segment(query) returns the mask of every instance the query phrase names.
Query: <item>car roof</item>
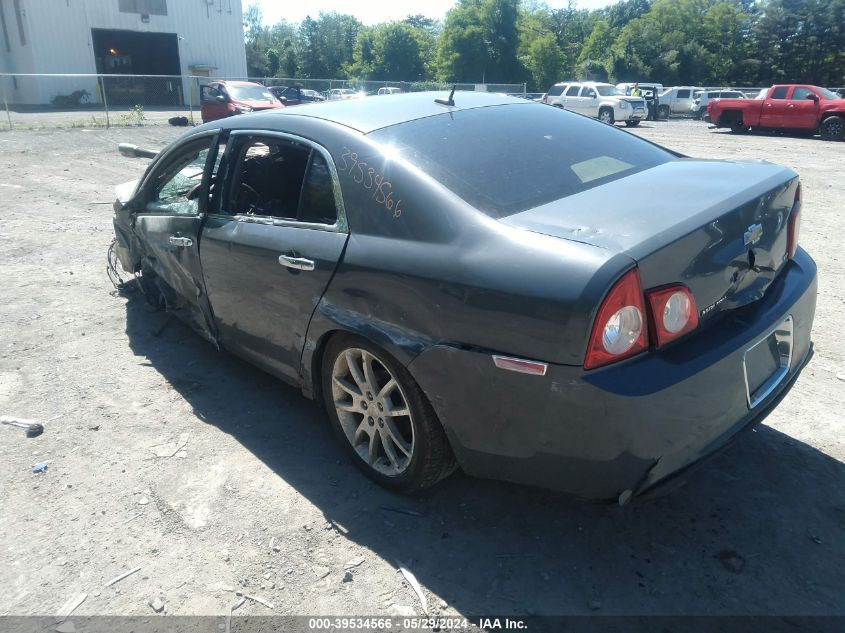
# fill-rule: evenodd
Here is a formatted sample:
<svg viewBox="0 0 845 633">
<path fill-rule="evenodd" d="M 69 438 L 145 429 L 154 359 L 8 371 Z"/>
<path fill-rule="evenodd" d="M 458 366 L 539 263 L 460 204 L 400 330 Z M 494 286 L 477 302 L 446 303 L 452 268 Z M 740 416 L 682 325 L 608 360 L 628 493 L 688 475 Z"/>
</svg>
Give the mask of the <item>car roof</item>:
<svg viewBox="0 0 845 633">
<path fill-rule="evenodd" d="M 524 99 L 497 94 L 468 91 L 455 91 L 454 96 L 455 106 L 447 106 L 435 103 L 435 99 L 448 99 L 449 92 L 431 92 L 401 93 L 389 100 L 370 99 L 338 100 L 309 104 L 307 108 L 278 109 L 265 112 L 259 112 L 231 119 L 232 124 L 224 123 L 224 127 L 240 127 L 247 124 L 250 128 L 261 127 L 272 129 L 284 125 L 285 117 L 305 117 L 319 119 L 345 126 L 366 134 L 379 129 L 427 117 L 463 110 L 512 104 L 535 107 L 541 105 Z"/>
<path fill-rule="evenodd" d="M 255 82 L 245 81 L 223 80 L 216 80 L 211 83 L 220 83 L 225 85 L 238 86 L 260 86 L 264 88 L 262 84 Z"/>
</svg>

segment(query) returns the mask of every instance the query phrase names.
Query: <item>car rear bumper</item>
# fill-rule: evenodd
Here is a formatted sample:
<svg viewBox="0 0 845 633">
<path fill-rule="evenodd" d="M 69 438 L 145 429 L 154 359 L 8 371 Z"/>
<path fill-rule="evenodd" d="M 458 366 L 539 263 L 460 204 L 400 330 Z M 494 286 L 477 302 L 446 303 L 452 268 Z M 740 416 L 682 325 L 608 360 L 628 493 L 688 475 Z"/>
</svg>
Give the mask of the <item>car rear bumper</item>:
<svg viewBox="0 0 845 633">
<path fill-rule="evenodd" d="M 445 428 L 459 464 L 469 474 L 562 490 L 578 496 L 600 500 L 617 499 L 625 490 L 637 494 L 647 493 L 729 443 L 741 430 L 762 420 L 789 388 L 811 354 L 810 333 L 816 305 L 816 265 L 801 248 L 761 300 L 725 315 L 676 345 L 590 372 L 574 366 L 549 365 L 545 376 L 521 374 L 496 368 L 490 353 L 442 345 L 427 349 L 408 366 L 428 397 Z M 791 315 L 793 322 L 791 361 L 784 377 L 752 410 L 749 406 L 744 365 L 745 352 Z"/>
</svg>

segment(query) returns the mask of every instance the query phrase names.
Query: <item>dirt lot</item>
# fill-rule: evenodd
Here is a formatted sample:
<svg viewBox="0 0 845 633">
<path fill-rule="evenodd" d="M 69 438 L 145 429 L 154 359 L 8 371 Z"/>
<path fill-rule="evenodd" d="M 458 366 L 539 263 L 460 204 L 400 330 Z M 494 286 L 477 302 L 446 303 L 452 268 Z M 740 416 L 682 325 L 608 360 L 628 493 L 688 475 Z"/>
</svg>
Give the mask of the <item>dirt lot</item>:
<svg viewBox="0 0 845 633">
<path fill-rule="evenodd" d="M 690 121 L 642 125 L 635 133 L 696 157 L 762 159 L 785 164 L 801 172 L 805 195 L 801 242 L 819 262 L 820 287 L 814 334 L 816 354 L 789 395 L 761 427 L 698 472 L 685 488 L 653 502 L 620 508 L 584 504 L 550 492 L 456 476 L 420 498 L 399 498 L 367 482 L 343 456 L 322 413 L 298 392 L 205 343 L 186 328 L 147 308 L 141 300 L 116 296 L 105 274 L 105 253 L 111 238 L 112 186 L 140 175 L 145 161 L 122 158 L 113 149 L 122 140 L 157 147 L 181 133 L 165 127 L 101 130 L 16 131 L 0 133 L 0 270 L 0 414 L 43 420 L 47 430 L 37 439 L 26 439 L 22 431 L 0 426 L 0 615 L 53 614 L 76 593 L 88 594 L 74 614 L 155 614 L 148 602 L 160 599 L 167 614 L 223 614 L 237 601 L 236 591 L 264 598 L 272 607 L 248 600 L 238 614 L 388 614 L 421 607 L 413 591 L 397 570 L 397 560 L 412 570 L 424 588 L 432 613 L 490 614 L 845 614 L 845 447 L 841 425 L 845 401 L 845 347 L 840 340 L 845 313 L 844 144 L 774 136 L 733 136 Z M 108 580 L 137 567 L 141 570 L 107 588 Z M 48 461 L 47 473 L 31 474 L 33 464 Z"/>
</svg>

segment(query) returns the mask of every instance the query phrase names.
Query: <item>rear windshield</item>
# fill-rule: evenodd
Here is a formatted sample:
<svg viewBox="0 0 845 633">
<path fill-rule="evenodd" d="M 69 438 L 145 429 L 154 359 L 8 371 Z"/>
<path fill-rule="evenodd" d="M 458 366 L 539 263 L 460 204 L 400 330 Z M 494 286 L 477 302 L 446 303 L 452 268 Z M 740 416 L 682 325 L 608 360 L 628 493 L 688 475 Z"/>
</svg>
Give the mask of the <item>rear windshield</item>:
<svg viewBox="0 0 845 633">
<path fill-rule="evenodd" d="M 674 155 L 629 133 L 586 117 L 543 105 L 527 103 L 465 110 L 424 118 L 378 130 L 368 135 L 374 140 L 385 145 L 441 183 L 467 202 L 492 217 L 499 218 L 541 205 L 632 174 L 672 160 Z"/>
</svg>

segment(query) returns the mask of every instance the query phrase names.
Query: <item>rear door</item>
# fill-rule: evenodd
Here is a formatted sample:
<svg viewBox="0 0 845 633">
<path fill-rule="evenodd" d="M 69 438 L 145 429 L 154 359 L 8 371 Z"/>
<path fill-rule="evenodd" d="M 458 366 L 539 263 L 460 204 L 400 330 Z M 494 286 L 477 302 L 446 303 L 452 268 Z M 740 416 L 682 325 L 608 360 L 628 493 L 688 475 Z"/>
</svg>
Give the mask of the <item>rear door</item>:
<svg viewBox="0 0 845 633">
<path fill-rule="evenodd" d="M 819 107 L 819 101 L 808 98 L 812 95 L 818 96 L 814 91 L 807 87 L 803 86 L 797 86 L 792 89 L 786 104 L 783 125 L 783 127 L 794 129 L 802 129 L 811 130 L 816 128 L 818 119 Z"/>
<path fill-rule="evenodd" d="M 572 85 L 567 88 L 563 95 L 563 107 L 568 110 L 579 111 L 580 102 L 578 98 L 581 88 L 579 85 Z"/>
<path fill-rule="evenodd" d="M 689 110 L 689 106 L 691 97 L 691 89 L 678 89 L 673 98 L 671 105 L 672 112 L 677 113 L 685 113 Z"/>
<path fill-rule="evenodd" d="M 348 233 L 335 167 L 328 152 L 311 141 L 281 133 L 233 132 L 226 150 L 225 185 L 211 203 L 212 208 L 202 232 L 202 262 L 204 278 L 223 346 L 293 384 L 298 380 L 300 359 L 310 318 L 333 275 L 347 241 Z"/>
<path fill-rule="evenodd" d="M 208 192 L 213 186 L 219 159 L 217 131 L 190 139 L 170 150 L 154 167 L 143 183 L 139 195 L 132 200 L 134 217 L 133 231 L 136 237 L 145 283 L 153 284 L 168 309 L 192 325 L 209 340 L 217 342 L 205 291 L 199 257 L 199 233 L 208 199 Z"/>
</svg>

